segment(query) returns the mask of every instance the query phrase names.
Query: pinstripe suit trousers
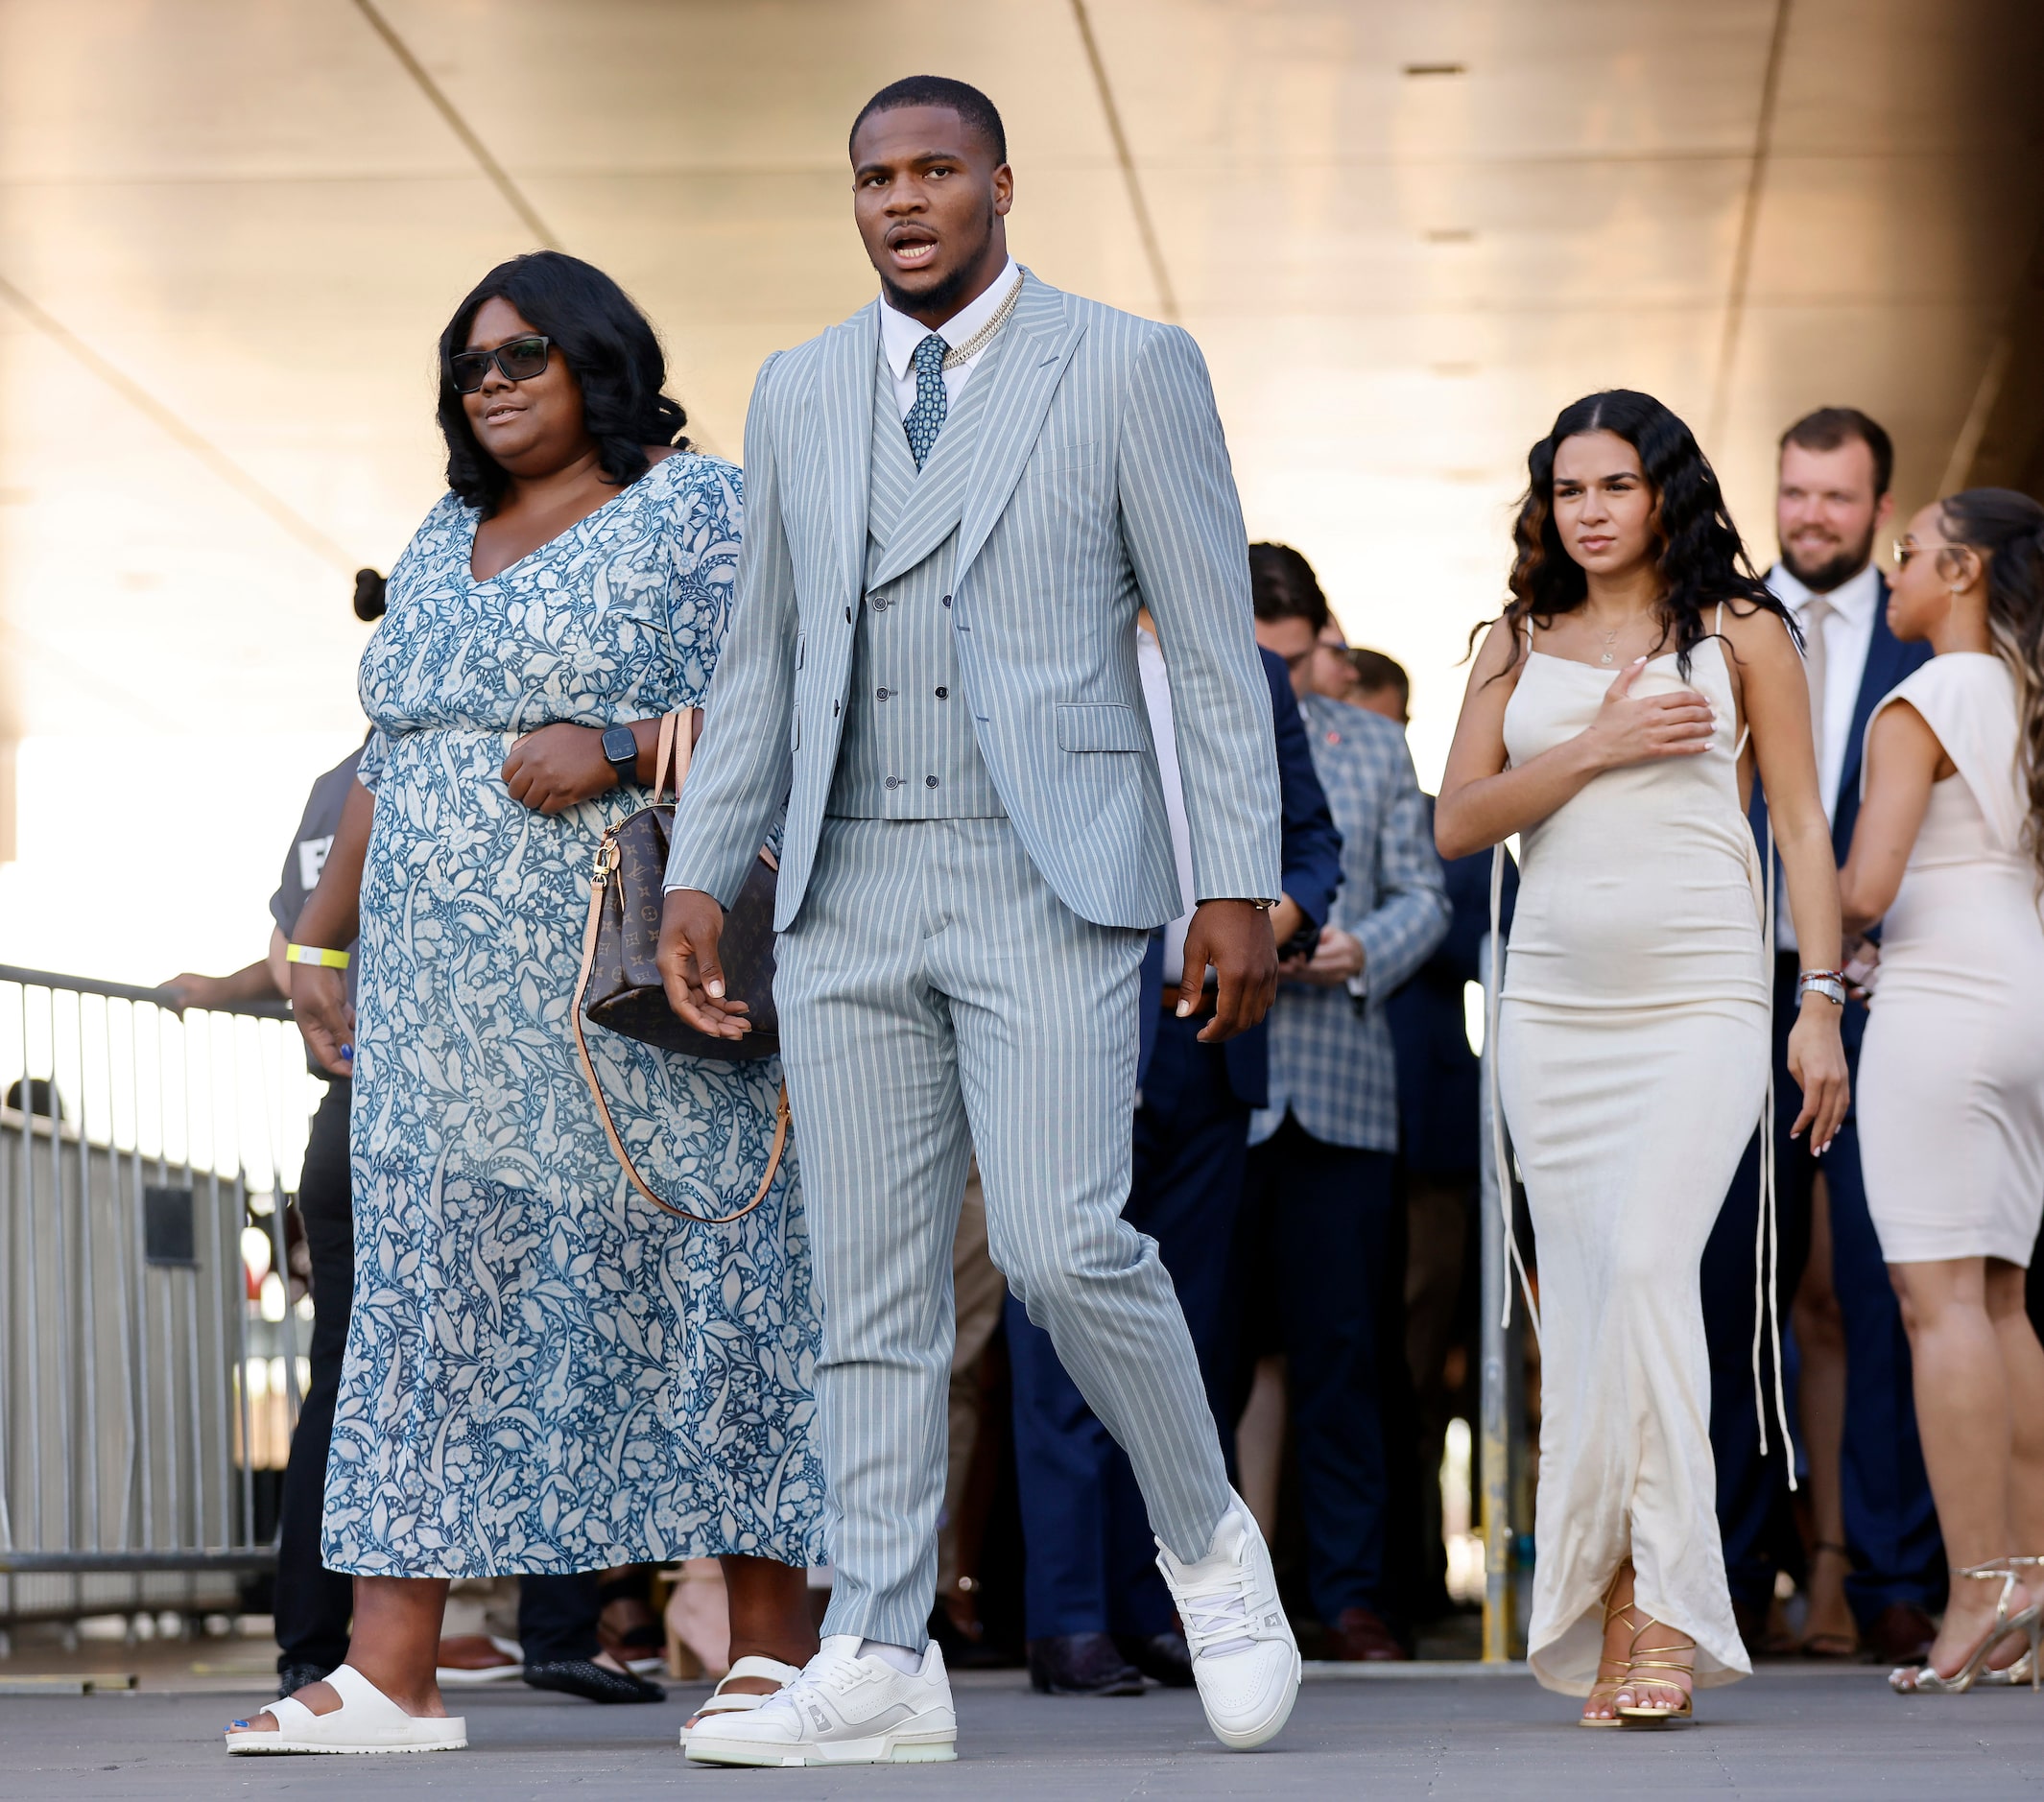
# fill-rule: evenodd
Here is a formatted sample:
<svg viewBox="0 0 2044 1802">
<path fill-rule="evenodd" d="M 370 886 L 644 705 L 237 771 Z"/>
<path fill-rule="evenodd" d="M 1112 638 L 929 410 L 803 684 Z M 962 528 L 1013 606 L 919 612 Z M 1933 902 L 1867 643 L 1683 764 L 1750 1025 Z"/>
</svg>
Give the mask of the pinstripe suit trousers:
<svg viewBox="0 0 2044 1802">
<path fill-rule="evenodd" d="M 951 1245 L 971 1150 L 979 1152 L 991 1254 L 1099 1417 L 1129 1453 L 1157 1534 L 1183 1558 L 1202 1555 L 1229 1498 L 1218 1439 L 1183 1316 L 1153 1242 L 1121 1220 L 1129 1186 L 1139 973 L 1148 933 L 1088 923 L 1057 898 L 1003 818 L 893 821 L 832 817 L 822 820 L 816 865 L 800 913 L 779 939 L 775 983 L 785 1071 L 799 1132 L 823 1338 L 816 1385 L 837 1580 L 823 1631 L 921 1648 L 933 1603 L 953 1327 Z"/>
</svg>

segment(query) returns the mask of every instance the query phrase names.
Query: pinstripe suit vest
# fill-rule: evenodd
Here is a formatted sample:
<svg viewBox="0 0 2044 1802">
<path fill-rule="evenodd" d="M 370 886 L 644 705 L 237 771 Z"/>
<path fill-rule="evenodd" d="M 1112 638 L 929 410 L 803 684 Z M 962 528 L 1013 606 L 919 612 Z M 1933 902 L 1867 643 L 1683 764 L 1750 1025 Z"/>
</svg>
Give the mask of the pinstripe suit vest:
<svg viewBox="0 0 2044 1802">
<path fill-rule="evenodd" d="M 951 629 L 952 581 L 964 491 L 982 416 L 1008 333 L 989 344 L 919 473 L 907 444 L 885 358 L 876 355 L 865 593 L 856 626 L 838 764 L 825 812 L 831 816 L 896 819 L 1006 817 L 978 746 Z M 891 581 L 871 582 L 902 544 L 914 548 L 934 541 L 935 550 Z"/>
</svg>

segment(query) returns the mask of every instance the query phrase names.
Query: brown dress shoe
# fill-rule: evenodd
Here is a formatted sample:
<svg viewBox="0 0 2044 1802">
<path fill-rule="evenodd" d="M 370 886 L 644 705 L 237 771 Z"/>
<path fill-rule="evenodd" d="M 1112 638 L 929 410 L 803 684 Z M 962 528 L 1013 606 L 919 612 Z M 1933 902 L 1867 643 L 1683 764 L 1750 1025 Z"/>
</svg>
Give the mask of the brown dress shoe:
<svg viewBox="0 0 2044 1802">
<path fill-rule="evenodd" d="M 524 1668 L 516 1644 L 490 1636 L 478 1634 L 440 1638 L 436 1655 L 437 1680 L 442 1684 L 467 1685 L 499 1681 L 520 1676 Z"/>
<path fill-rule="evenodd" d="M 1362 1606 L 1344 1609 L 1326 1636 L 1323 1655 L 1335 1661 L 1351 1662 L 1409 1661 L 1413 1655 L 1379 1615 Z"/>
<path fill-rule="evenodd" d="M 1891 1666 L 1917 1665 L 1927 1662 L 1937 1627 L 1928 1612 L 1909 1604 L 1897 1603 L 1887 1606 L 1865 1630 L 1865 1641 L 1870 1660 L 1876 1664 Z"/>
</svg>

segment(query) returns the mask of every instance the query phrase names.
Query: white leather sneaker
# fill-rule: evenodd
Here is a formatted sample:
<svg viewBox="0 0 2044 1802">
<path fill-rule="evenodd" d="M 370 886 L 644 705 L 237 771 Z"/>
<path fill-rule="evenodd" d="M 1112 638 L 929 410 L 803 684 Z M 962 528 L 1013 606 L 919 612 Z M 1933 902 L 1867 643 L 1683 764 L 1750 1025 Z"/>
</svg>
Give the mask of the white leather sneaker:
<svg viewBox="0 0 2044 1802">
<path fill-rule="evenodd" d="M 857 1636 L 832 1636 L 796 1678 L 748 1713 L 706 1717 L 689 1734 L 685 1754 L 690 1761 L 725 1766 L 777 1766 L 952 1761 L 956 1756 L 956 1720 L 940 1648 L 931 1642 L 917 1672 L 904 1674 L 880 1658 L 860 1657 Z"/>
<path fill-rule="evenodd" d="M 1193 1672 L 1210 1728 L 1224 1746 L 1249 1750 L 1274 1738 L 1290 1717 L 1301 1677 L 1300 1655 L 1279 1599 L 1270 1553 L 1247 1505 L 1231 1491 L 1232 1505 L 1217 1526 L 1208 1553 L 1195 1563 L 1181 1563 L 1160 1540 L 1157 1562 L 1174 1598 L 1193 1658 Z"/>
</svg>

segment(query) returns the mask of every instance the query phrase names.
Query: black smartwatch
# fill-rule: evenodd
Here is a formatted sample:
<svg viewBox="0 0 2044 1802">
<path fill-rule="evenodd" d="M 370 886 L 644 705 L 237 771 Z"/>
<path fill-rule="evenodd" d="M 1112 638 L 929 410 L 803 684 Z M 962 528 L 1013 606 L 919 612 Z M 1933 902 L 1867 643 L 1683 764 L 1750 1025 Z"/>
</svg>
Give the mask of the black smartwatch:
<svg viewBox="0 0 2044 1802">
<path fill-rule="evenodd" d="M 619 724 L 606 728 L 602 734 L 601 743 L 604 755 L 613 768 L 621 785 L 635 781 L 638 753 L 636 737 L 630 725 Z"/>
</svg>

